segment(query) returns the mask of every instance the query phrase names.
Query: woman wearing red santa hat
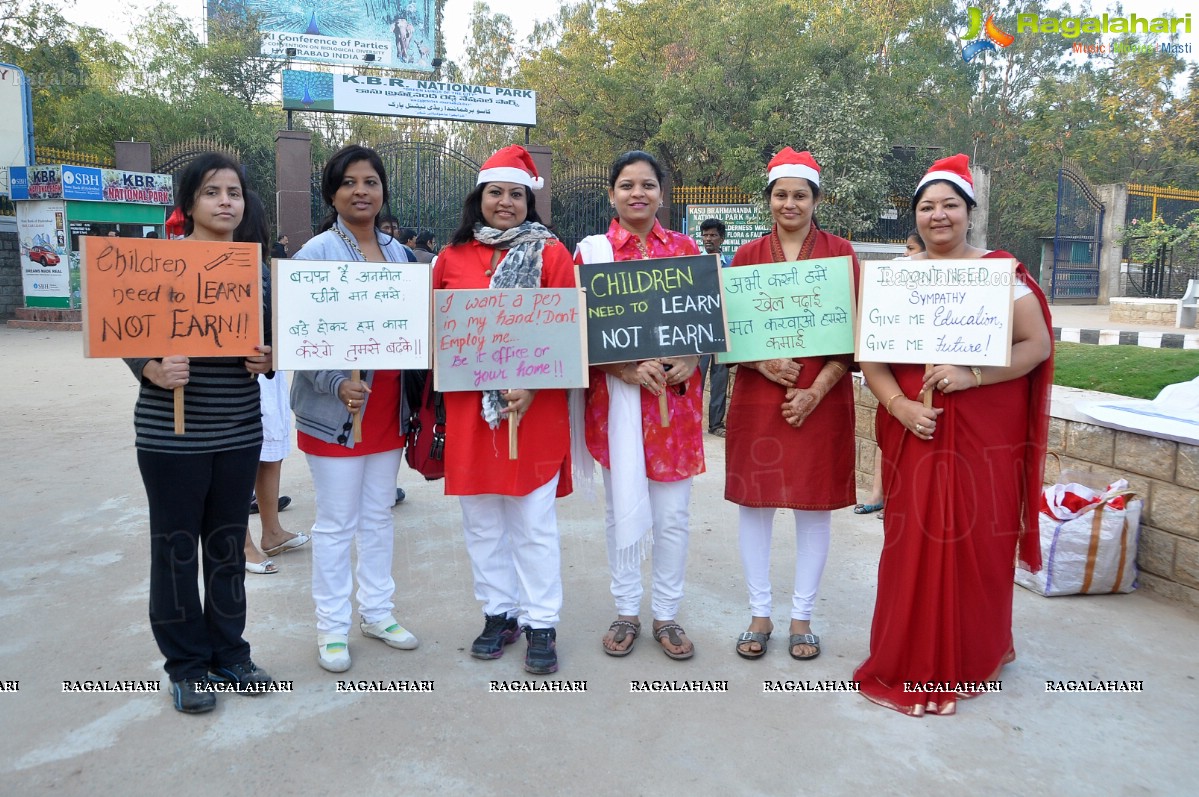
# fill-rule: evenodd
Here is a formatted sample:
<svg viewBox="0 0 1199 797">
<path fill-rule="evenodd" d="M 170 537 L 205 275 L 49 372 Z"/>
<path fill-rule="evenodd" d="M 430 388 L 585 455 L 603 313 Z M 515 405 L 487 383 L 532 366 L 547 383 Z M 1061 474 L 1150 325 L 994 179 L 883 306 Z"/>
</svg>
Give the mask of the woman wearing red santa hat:
<svg viewBox="0 0 1199 797">
<path fill-rule="evenodd" d="M 876 431 L 883 458 L 883 478 L 887 509 L 869 656 L 854 673 L 862 694 L 872 701 L 913 716 L 955 713 L 957 700 L 976 696 L 1015 656 L 1012 633 L 1012 599 L 1015 559 L 1034 572 L 1040 567 L 1037 515 L 1047 435 L 1049 395 L 1053 376 L 1051 320 L 1045 297 L 1022 265 L 1016 267 L 1010 365 L 975 367 L 935 364 L 927 374 L 921 365 L 862 363 L 863 374 L 884 410 L 876 415 Z M 967 156 L 960 154 L 936 162 L 918 184 L 912 204 L 917 228 L 928 249 L 912 259 L 1012 259 L 1008 252 L 983 250 L 967 243 L 970 210 L 976 205 Z M 932 394 L 932 407 L 926 407 L 921 398 Z M 905 684 L 920 683 L 920 690 L 909 691 Z"/>
<path fill-rule="evenodd" d="M 725 498 L 739 505 L 739 540 L 751 611 L 750 627 L 737 639 L 736 652 L 745 659 L 763 657 L 773 629 L 769 562 L 773 520 L 778 508 L 793 510 L 797 549 L 789 634 L 789 654 L 796 660 L 816 658 L 820 651 L 820 638 L 811 632 L 812 611 L 829 548 L 832 510 L 854 504 L 854 412 L 852 386 L 847 374 L 852 355 L 776 359 L 739 363 L 727 420 Z M 819 229 L 813 218 L 821 197 L 820 168 L 810 153 L 786 147 L 770 161 L 765 196 L 775 223 L 770 234 L 739 247 L 730 267 L 841 256 L 851 258 L 855 285 L 858 263 L 850 242 Z"/>
<path fill-rule="evenodd" d="M 471 559 L 476 596 L 483 604 L 485 627 L 471 647 L 471 656 L 482 659 L 500 658 L 505 647 L 524 633 L 528 640 L 524 667 L 529 673 L 551 673 L 557 671 L 556 632 L 562 601 L 559 538 L 554 499 L 571 493 L 569 424 L 565 390 L 528 390 L 515 385 L 506 391 L 444 393 L 446 412 L 446 494 L 459 496 L 467 549 Z M 539 220 L 532 191 L 544 185 L 528 152 L 518 144 L 501 149 L 483 164 L 474 190 L 465 198 L 461 223 L 434 264 L 434 289 L 473 289 L 566 288 L 574 286 L 574 267 L 568 251 Z M 518 416 L 518 459 L 509 459 L 509 431 L 501 421 Z"/>
</svg>

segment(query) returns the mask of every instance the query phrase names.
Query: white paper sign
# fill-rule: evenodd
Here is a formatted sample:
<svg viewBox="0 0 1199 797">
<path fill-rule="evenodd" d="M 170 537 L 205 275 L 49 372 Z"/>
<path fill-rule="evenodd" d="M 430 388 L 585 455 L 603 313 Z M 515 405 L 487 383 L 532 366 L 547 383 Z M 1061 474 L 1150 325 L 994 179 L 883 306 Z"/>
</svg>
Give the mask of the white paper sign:
<svg viewBox="0 0 1199 797">
<path fill-rule="evenodd" d="M 1008 366 L 1010 360 L 1013 293 L 1016 260 L 1009 259 L 866 261 L 861 262 L 861 285 L 855 355 L 858 362 L 873 362 L 978 366 Z"/>
<path fill-rule="evenodd" d="M 426 369 L 430 367 L 431 269 L 428 263 L 392 263 L 291 260 L 273 260 L 272 275 L 274 361 L 276 370 L 367 369 Z"/>
</svg>

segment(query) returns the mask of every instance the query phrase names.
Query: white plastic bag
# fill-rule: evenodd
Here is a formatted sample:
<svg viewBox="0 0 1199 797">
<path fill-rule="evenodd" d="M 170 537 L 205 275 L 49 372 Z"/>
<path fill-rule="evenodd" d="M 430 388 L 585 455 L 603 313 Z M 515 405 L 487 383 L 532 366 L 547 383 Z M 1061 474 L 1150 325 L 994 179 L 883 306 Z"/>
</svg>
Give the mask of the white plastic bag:
<svg viewBox="0 0 1199 797">
<path fill-rule="evenodd" d="M 1045 488 L 1039 530 L 1043 567 L 1036 575 L 1017 568 L 1015 582 L 1039 594 L 1050 596 L 1083 594 L 1127 593 L 1136 588 L 1136 559 L 1142 501 L 1127 489 L 1127 481 L 1120 480 L 1089 502 L 1078 501 L 1089 490 L 1081 485 L 1051 485 Z"/>
</svg>

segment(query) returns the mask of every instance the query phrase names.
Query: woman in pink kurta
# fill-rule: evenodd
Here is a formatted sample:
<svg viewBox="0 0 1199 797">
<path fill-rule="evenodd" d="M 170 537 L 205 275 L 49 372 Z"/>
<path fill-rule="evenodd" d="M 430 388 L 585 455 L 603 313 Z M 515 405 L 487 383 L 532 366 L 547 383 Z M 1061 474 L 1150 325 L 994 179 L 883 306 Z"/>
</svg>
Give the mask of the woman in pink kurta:
<svg viewBox="0 0 1199 797">
<path fill-rule="evenodd" d="M 473 658 L 495 659 L 524 632 L 528 640 L 524 668 L 540 675 L 557 671 L 556 633 L 562 602 L 559 537 L 554 498 L 571 492 L 568 411 L 564 389 L 525 390 L 516 376 L 509 390 L 446 392 L 446 494 L 459 496 L 466 544 L 472 565 L 476 598 L 483 603 L 485 629 L 470 646 Z M 484 163 L 475 188 L 465 199 L 461 224 L 433 266 L 433 288 L 509 290 L 574 286 L 573 262 L 564 246 L 540 223 L 532 190 L 543 184 L 527 151 L 516 144 L 502 149 Z M 509 457 L 509 422 L 518 417 L 517 460 Z M 476 351 L 466 348 L 462 355 L 473 359 Z"/>
<path fill-rule="evenodd" d="M 704 471 L 701 416 L 702 384 L 695 355 L 599 365 L 591 369 L 586 409 L 586 441 L 589 452 L 603 467 L 606 502 L 606 531 L 612 590 L 619 616 L 603 639 L 604 652 L 614 656 L 628 655 L 640 630 L 640 605 L 643 593 L 639 562 L 647 548 L 652 548 L 652 607 L 654 634 L 666 655 L 675 659 L 691 658 L 695 649 L 675 617 L 682 599 L 689 532 L 689 499 L 692 476 Z M 700 254 L 693 240 L 663 228 L 655 218 L 662 203 L 663 172 L 651 154 L 634 150 L 619 157 L 611 169 L 609 197 L 617 213 L 606 234 L 583 239 L 575 256 L 579 262 L 609 262 Z M 658 397 L 667 396 L 669 426 L 662 426 Z"/>
<path fill-rule="evenodd" d="M 749 627 L 737 640 L 736 652 L 745 659 L 763 657 L 773 628 L 769 564 L 773 520 L 777 509 L 793 509 L 796 529 L 795 583 L 790 616 L 789 654 L 796 659 L 812 659 L 820 653 L 820 638 L 811 632 L 811 616 L 829 546 L 831 511 L 854 503 L 854 405 L 848 370 L 850 354 L 766 360 L 739 364 L 726 422 L 726 499 L 739 505 L 739 542 L 748 591 L 751 616 Z M 738 248 L 730 267 L 840 256 L 848 256 L 853 270 L 830 278 L 856 281 L 857 261 L 850 242 L 820 230 L 812 220 L 820 198 L 820 168 L 808 152 L 799 153 L 787 147 L 769 163 L 766 195 L 775 222 L 771 234 Z"/>
</svg>

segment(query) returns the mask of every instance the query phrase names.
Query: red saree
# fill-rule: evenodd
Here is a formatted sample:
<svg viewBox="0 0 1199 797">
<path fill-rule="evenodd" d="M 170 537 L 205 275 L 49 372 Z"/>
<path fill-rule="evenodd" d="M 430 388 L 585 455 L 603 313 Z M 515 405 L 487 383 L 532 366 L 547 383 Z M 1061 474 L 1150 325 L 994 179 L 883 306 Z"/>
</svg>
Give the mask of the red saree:
<svg viewBox="0 0 1199 797">
<path fill-rule="evenodd" d="M 944 408 L 933 440 L 919 441 L 881 407 L 876 416 L 876 434 L 881 449 L 886 513 L 869 655 L 854 673 L 864 697 L 912 716 L 954 713 L 957 699 L 976 696 L 1015 657 L 1012 634 L 1012 595 L 1016 555 L 1034 573 L 1041 565 L 1036 519 L 1046 445 L 1053 355 L 1023 377 L 947 395 L 935 392 L 933 405 Z M 923 366 L 894 364 L 890 367 L 905 395 L 916 398 L 923 382 Z M 1021 265 L 1017 269 L 1038 299 L 1047 327 L 1052 328 L 1046 299 Z M 1007 252 L 991 252 L 986 257 L 1011 258 Z"/>
</svg>

